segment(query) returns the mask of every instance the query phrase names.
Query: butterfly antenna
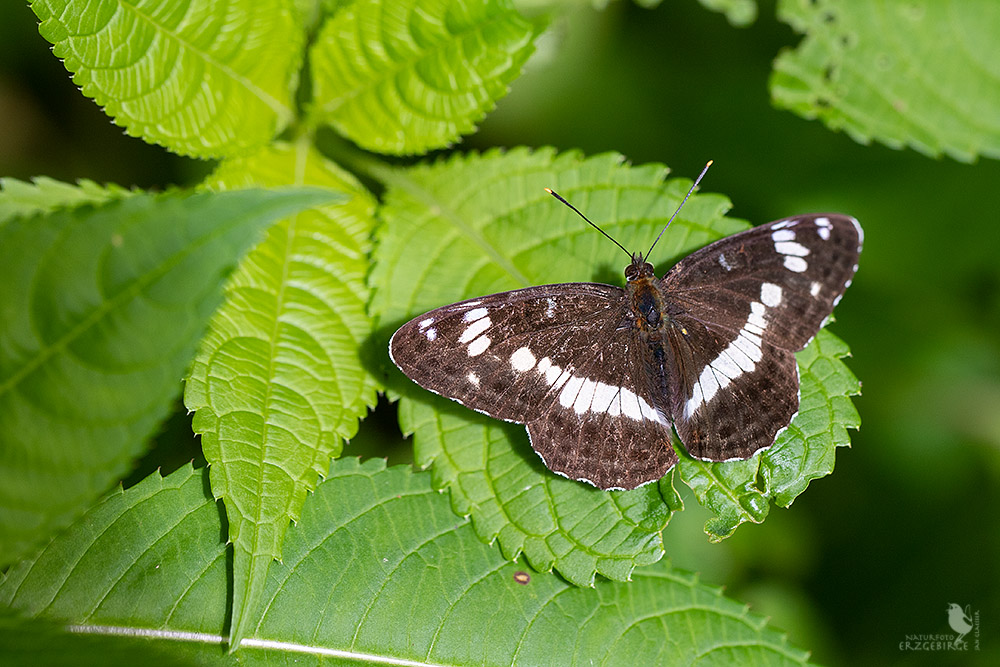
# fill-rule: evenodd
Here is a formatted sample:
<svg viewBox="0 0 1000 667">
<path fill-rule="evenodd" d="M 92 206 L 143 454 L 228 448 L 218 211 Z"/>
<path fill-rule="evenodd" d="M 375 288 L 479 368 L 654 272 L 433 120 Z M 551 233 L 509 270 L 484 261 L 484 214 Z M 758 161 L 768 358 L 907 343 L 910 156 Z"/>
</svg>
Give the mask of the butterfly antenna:
<svg viewBox="0 0 1000 667">
<path fill-rule="evenodd" d="M 580 211 L 561 196 L 550 188 L 545 188 L 546 191 L 575 212 L 589 224 L 614 243 L 628 255 L 631 257 L 632 253 L 630 252 L 616 240 L 588 218 Z"/>
<path fill-rule="evenodd" d="M 671 223 L 676 217 L 681 209 L 695 190 L 713 162 L 713 160 L 709 160 L 685 196 L 683 200 L 654 241 L 646 255 L 647 259 L 651 254 L 653 249 Z"/>
</svg>

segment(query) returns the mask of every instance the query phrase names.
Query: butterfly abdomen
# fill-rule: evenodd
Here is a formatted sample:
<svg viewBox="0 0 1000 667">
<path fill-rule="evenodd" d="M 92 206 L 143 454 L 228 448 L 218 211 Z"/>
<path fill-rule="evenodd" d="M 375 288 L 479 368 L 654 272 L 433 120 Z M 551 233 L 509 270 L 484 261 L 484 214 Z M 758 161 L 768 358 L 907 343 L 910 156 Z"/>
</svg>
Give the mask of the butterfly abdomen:
<svg viewBox="0 0 1000 667">
<path fill-rule="evenodd" d="M 626 289 L 633 323 L 632 327 L 641 356 L 651 402 L 661 415 L 669 419 L 671 404 L 671 379 L 673 370 L 670 366 L 673 358 L 668 347 L 669 343 L 667 330 L 670 325 L 668 306 L 661 291 L 659 281 L 652 272 L 652 266 L 645 264 L 649 269 L 644 275 L 629 281 Z"/>
</svg>

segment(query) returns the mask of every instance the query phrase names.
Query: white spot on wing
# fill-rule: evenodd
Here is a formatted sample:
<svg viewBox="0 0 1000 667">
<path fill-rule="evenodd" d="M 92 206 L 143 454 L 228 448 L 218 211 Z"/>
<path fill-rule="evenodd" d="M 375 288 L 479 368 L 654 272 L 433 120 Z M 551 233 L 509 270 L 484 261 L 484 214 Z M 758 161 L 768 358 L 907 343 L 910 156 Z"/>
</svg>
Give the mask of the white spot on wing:
<svg viewBox="0 0 1000 667">
<path fill-rule="evenodd" d="M 537 372 L 544 375 L 552 366 L 551 361 L 548 357 L 543 357 L 538 363 L 536 367 Z"/>
<path fill-rule="evenodd" d="M 486 308 L 476 308 L 469 311 L 464 314 L 463 319 L 466 322 L 472 322 L 486 316 L 488 312 Z"/>
<path fill-rule="evenodd" d="M 812 281 L 810 288 L 810 295 L 813 297 L 817 297 L 821 289 L 821 283 L 817 281 Z"/>
<path fill-rule="evenodd" d="M 797 242 L 791 241 L 775 242 L 775 249 L 778 253 L 789 256 L 793 256 L 804 257 L 809 255 L 809 249 Z"/>
<path fill-rule="evenodd" d="M 458 340 L 459 344 L 464 344 L 476 338 L 492 325 L 489 317 L 483 317 L 472 322 L 461 335 Z"/>
<path fill-rule="evenodd" d="M 780 242 L 786 242 L 793 241 L 796 237 L 795 231 L 790 229 L 779 229 L 775 226 L 776 231 L 773 231 L 771 236 L 776 245 Z"/>
<path fill-rule="evenodd" d="M 700 384 L 696 382 L 692 389 L 692 397 L 687 402 L 685 406 L 685 415 L 689 417 L 704 403 L 704 398 Z"/>
<path fill-rule="evenodd" d="M 732 270 L 732 267 L 726 259 L 724 253 L 719 253 L 718 260 L 720 264 L 727 272 Z"/>
<path fill-rule="evenodd" d="M 620 395 L 621 397 L 621 409 L 623 415 L 637 421 L 641 421 L 643 417 L 642 407 L 639 402 L 639 397 L 633 392 L 622 387 Z"/>
<path fill-rule="evenodd" d="M 705 398 L 705 403 L 710 402 L 721 387 L 710 365 L 704 368 L 699 378 L 699 383 L 702 389 L 702 392 Z"/>
<path fill-rule="evenodd" d="M 685 416 L 689 417 L 703 405 L 711 401 L 717 393 L 741 375 L 755 370 L 757 362 L 762 359 L 763 332 L 767 325 L 765 316 L 766 308 L 764 303 L 751 302 L 751 309 L 746 322 L 734 340 L 720 352 L 718 356 L 703 368 L 698 380 L 693 384 L 691 398 L 685 403 L 684 410 Z M 782 294 L 780 286 L 766 282 L 762 287 L 761 300 L 770 305 L 770 300 L 780 304 Z"/>
<path fill-rule="evenodd" d="M 468 345 L 467 352 L 469 357 L 477 356 L 487 349 L 491 343 L 491 339 L 484 335 L 477 338 Z"/>
<path fill-rule="evenodd" d="M 784 260 L 784 265 L 788 270 L 799 273 L 803 272 L 808 268 L 808 264 L 802 257 L 792 256 L 786 256 Z"/>
<path fill-rule="evenodd" d="M 434 341 L 437 337 L 437 333 L 435 328 L 431 327 L 425 331 L 425 335 L 428 341 Z"/>
<path fill-rule="evenodd" d="M 616 388 L 615 394 L 607 410 L 608 414 L 613 417 L 619 416 L 621 413 L 621 393 L 620 388 Z"/>
<path fill-rule="evenodd" d="M 755 368 L 755 362 L 744 352 L 732 343 L 722 353 L 726 355 L 740 368 L 742 372 L 752 372 Z"/>
<path fill-rule="evenodd" d="M 864 235 L 863 230 L 860 225 L 858 221 L 854 217 L 849 217 L 850 221 L 854 226 L 858 235 L 859 241 L 859 252 L 864 240 Z"/>
<path fill-rule="evenodd" d="M 419 323 L 419 329 L 422 331 L 432 324 L 433 324 L 434 320 L 433 318 L 426 318 Z"/>
<path fill-rule="evenodd" d="M 755 363 L 762 359 L 761 337 L 742 330 L 735 340 L 731 343 Z"/>
<path fill-rule="evenodd" d="M 555 299 L 550 296 L 547 300 L 547 307 L 544 315 L 548 318 L 552 318 L 555 313 Z"/>
<path fill-rule="evenodd" d="M 511 365 L 517 372 L 524 372 L 528 371 L 534 367 L 536 363 L 536 359 L 533 353 L 526 347 L 521 347 L 512 354 L 510 358 Z"/>
<path fill-rule="evenodd" d="M 727 350 L 723 350 L 717 358 L 710 365 L 716 372 L 725 376 L 727 380 L 734 379 L 740 376 L 743 372 L 730 355 Z"/>
<path fill-rule="evenodd" d="M 598 382 L 595 391 L 591 406 L 591 410 L 595 412 L 608 412 L 611 405 L 619 391 L 619 388 L 613 386 L 603 382 Z"/>
<path fill-rule="evenodd" d="M 638 398 L 644 417 L 648 420 L 654 421 L 661 424 L 666 425 L 667 423 L 657 410 L 645 401 L 642 397 L 638 397 Z"/>
<path fill-rule="evenodd" d="M 561 372 L 558 366 L 553 366 L 546 374 L 547 379 L 551 378 L 549 382 L 553 389 L 557 390 L 572 377 L 571 371 L 568 369 Z M 555 372 L 553 378 L 553 370 Z"/>
<path fill-rule="evenodd" d="M 579 414 L 584 413 L 591 409 L 592 404 L 595 393 L 597 382 L 585 378 L 573 405 L 573 410 Z"/>
<path fill-rule="evenodd" d="M 578 376 L 572 376 L 565 384 L 560 395 L 559 400 L 561 405 L 568 408 L 574 404 L 580 389 L 585 379 Z"/>
<path fill-rule="evenodd" d="M 758 327 L 762 330 L 766 328 L 767 322 L 764 317 L 765 309 L 762 303 L 756 302 L 751 302 L 751 312 L 748 317 L 747 324 Z"/>
<path fill-rule="evenodd" d="M 782 302 L 782 288 L 778 285 L 771 283 L 762 283 L 760 298 L 764 305 L 771 307 L 776 307 Z"/>
<path fill-rule="evenodd" d="M 471 384 L 478 388 L 480 385 L 480 379 L 478 375 L 474 372 L 468 372 L 467 378 Z"/>
</svg>

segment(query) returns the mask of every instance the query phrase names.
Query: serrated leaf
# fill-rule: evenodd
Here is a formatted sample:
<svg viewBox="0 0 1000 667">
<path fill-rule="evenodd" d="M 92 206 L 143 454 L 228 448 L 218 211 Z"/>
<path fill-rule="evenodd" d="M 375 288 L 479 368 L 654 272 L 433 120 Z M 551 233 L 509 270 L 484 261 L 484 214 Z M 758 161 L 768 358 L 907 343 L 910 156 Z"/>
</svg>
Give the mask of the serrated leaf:
<svg viewBox="0 0 1000 667">
<path fill-rule="evenodd" d="M 647 248 L 686 193 L 690 181 L 665 180 L 662 165 L 625 166 L 615 154 L 583 159 L 579 154 L 518 150 L 457 158 L 396 173 L 387 192 L 371 284 L 378 287 L 372 302 L 373 312 L 382 315 L 386 335 L 408 319 L 434 307 L 486 294 L 538 284 L 590 280 L 621 284 L 622 253 L 541 190 L 550 185 L 628 247 Z M 497 539 L 511 558 L 523 551 L 536 569 L 553 567 L 573 582 L 588 583 L 596 570 L 612 578 L 628 573 L 626 563 L 654 559 L 661 553 L 658 532 L 679 505 L 667 481 L 659 486 L 663 496 L 657 505 L 649 495 L 654 489 L 638 489 L 648 523 L 622 515 L 614 530 L 571 533 L 574 516 L 608 516 L 609 505 L 597 510 L 604 494 L 547 473 L 527 446 L 522 428 L 505 428 L 458 406 L 450 410 L 396 373 L 394 386 L 405 396 L 399 410 L 404 431 L 414 430 L 417 463 L 434 466 L 436 484 L 452 491 L 456 512 L 470 514 L 483 539 Z M 786 507 L 811 480 L 832 470 L 834 449 L 848 442 L 844 428 L 856 425 L 856 416 L 848 398 L 858 387 L 842 378 L 851 376 L 837 359 L 847 351 L 833 344 L 820 348 L 820 341 L 833 340 L 824 334 L 799 356 L 803 403 L 799 418 L 772 449 L 748 461 L 715 464 L 692 460 L 681 451 L 680 477 L 694 489 L 700 502 L 719 516 L 707 528 L 712 539 L 722 539 L 744 521 L 763 521 L 771 498 Z M 661 276 L 674 261 L 709 242 L 747 228 L 745 223 L 721 217 L 729 203 L 721 197 L 697 194 L 686 204 L 653 254 Z M 541 502 L 524 502 L 529 488 L 539 495 L 552 484 L 578 486 L 586 491 L 559 513 Z M 817 363 L 831 383 L 818 384 L 810 370 Z M 608 535 L 630 535 L 610 549 Z M 757 479 L 762 466 L 769 476 L 766 485 Z M 408 399 L 420 400 L 421 406 L 407 405 Z M 645 530 L 648 542 L 637 538 Z"/>
<path fill-rule="evenodd" d="M 471 130 L 505 93 L 534 49 L 533 42 L 541 27 L 521 18 L 509 0 L 357 0 L 341 8 L 332 19 L 327 21 L 311 48 L 310 60 L 314 77 L 313 121 L 332 124 L 340 133 L 366 149 L 393 154 L 414 154 L 449 145 Z"/>
<path fill-rule="evenodd" d="M 269 222 L 304 207 L 331 199 L 328 193 L 251 191 L 218 195 L 135 195 L 120 201 L 12 220 L 0 228 L 0 403 L 0 561 L 9 562 L 68 522 L 128 469 L 179 393 L 181 378 L 203 328 L 220 297 L 223 277 Z"/>
<path fill-rule="evenodd" d="M 403 400 L 400 405 L 400 424 L 405 433 L 414 433 L 416 463 L 425 466 L 433 464 L 435 487 L 452 489 L 453 510 L 464 517 L 472 513 L 474 527 L 482 540 L 492 542 L 497 537 L 504 552 L 511 561 L 523 553 L 537 571 L 556 569 L 572 583 L 593 586 L 595 572 L 619 581 L 627 581 L 634 567 L 660 560 L 664 550 L 660 533 L 673 511 L 683 508 L 668 476 L 661 485 L 651 484 L 631 491 L 609 493 L 551 474 L 531 450 L 522 426 L 502 423 L 478 414 L 470 417 L 462 407 L 438 397 L 426 402 Z"/>
<path fill-rule="evenodd" d="M 303 143 L 274 145 L 253 156 L 224 162 L 208 182 L 215 189 L 284 184 L 320 186 L 351 194 L 348 202 L 305 211 L 274 226 L 234 274 L 226 290 L 226 302 L 212 320 L 187 382 L 184 403 L 195 412 L 194 429 L 201 434 L 205 456 L 210 465 L 213 494 L 225 501 L 231 541 L 235 546 L 233 635 L 237 642 L 254 616 L 269 563 L 279 555 L 289 521 L 296 521 L 306 496 L 327 469 L 330 458 L 340 454 L 343 441 L 357 433 L 358 421 L 375 402 L 377 382 L 363 366 L 359 351 L 372 333 L 365 307 L 369 295 L 365 282 L 375 201 L 355 179 Z"/>
<path fill-rule="evenodd" d="M 770 83 L 773 102 L 808 119 L 818 118 L 832 129 L 843 130 L 859 143 L 868 143 L 873 139 L 895 148 L 907 146 L 931 156 L 946 154 L 959 161 L 973 161 L 978 155 L 1000 158 L 1000 40 L 1000 5 L 990 0 L 918 0 L 911 2 L 831 2 L 827 0 L 783 0 L 779 4 L 779 17 L 807 36 L 795 51 L 786 50 L 778 56 Z"/>
<path fill-rule="evenodd" d="M 431 488 L 428 475 L 348 459 L 336 461 L 328 477 L 306 503 L 301 522 L 289 530 L 284 559 L 268 572 L 265 614 L 239 652 L 240 664 L 312 660 L 500 665 L 521 664 L 684 664 L 714 662 L 750 664 L 805 664 L 806 656 L 721 592 L 660 564 L 636 571 L 632 583 L 599 582 L 595 590 L 574 587 L 553 574 L 522 572 L 514 565 L 476 538 L 468 521 L 457 520 L 445 500 Z M 128 491 L 112 495 L 30 561 L 18 564 L 0 586 L 0 602 L 27 616 L 63 621 L 77 633 L 143 637 L 151 650 L 199 664 L 234 664 L 219 651 L 226 614 L 227 559 L 218 507 L 205 493 L 204 472 L 185 467 L 164 479 L 155 474 Z"/>
<path fill-rule="evenodd" d="M 387 325 L 386 331 L 427 309 L 469 297 L 538 284 L 594 279 L 622 283 L 623 253 L 543 191 L 551 185 L 627 246 L 647 248 L 688 191 L 690 181 L 675 179 L 664 182 L 666 170 L 662 165 L 626 166 L 615 153 L 584 159 L 577 153 L 517 150 L 459 157 L 398 172 L 386 196 L 371 285 L 378 287 L 371 306 Z M 660 531 L 681 503 L 668 480 L 632 491 L 607 493 L 548 472 L 528 446 L 523 427 L 504 427 L 459 406 L 428 400 L 429 395 L 396 374 L 396 386 L 405 394 L 399 410 L 404 431 L 415 431 L 414 448 L 419 465 L 433 464 L 436 484 L 451 490 L 456 511 L 471 515 L 479 535 L 488 540 L 497 538 L 510 559 L 523 552 L 536 570 L 555 568 L 572 582 L 589 585 L 596 571 L 616 579 L 627 579 L 632 567 L 662 557 Z M 729 202 L 720 196 L 695 194 L 657 247 L 656 257 L 669 258 L 746 227 L 744 223 L 721 217 Z"/>
<path fill-rule="evenodd" d="M 821 330 L 810 344 L 796 355 L 800 374 L 800 408 L 788 428 L 780 433 L 773 446 L 745 461 L 726 463 L 710 463 L 693 459 L 682 452 L 678 470 L 682 478 L 694 491 L 700 503 L 717 514 L 706 523 L 705 531 L 714 542 L 730 536 L 743 522 L 760 523 L 766 518 L 771 500 L 786 508 L 805 490 L 811 480 L 830 474 L 833 470 L 836 448 L 851 444 L 846 428 L 856 428 L 861 424 L 858 415 L 849 397 L 860 393 L 860 384 L 840 360 L 849 353 L 847 346 L 827 330 Z"/>
<path fill-rule="evenodd" d="M 73 207 L 84 204 L 98 204 L 137 193 L 113 184 L 103 186 L 84 178 L 75 184 L 66 183 L 43 176 L 34 178 L 30 183 L 11 178 L 0 178 L 0 226 L 12 218 L 53 211 L 59 208 Z"/>
<path fill-rule="evenodd" d="M 85 96 L 93 98 L 127 133 L 161 145 L 177 153 L 199 157 L 225 157 L 264 144 L 291 122 L 293 105 L 292 97 L 302 59 L 304 32 L 295 19 L 289 0 L 216 0 L 165 2 L 154 0 L 32 0 L 31 7 L 41 21 L 40 34 L 51 43 Z"/>
</svg>

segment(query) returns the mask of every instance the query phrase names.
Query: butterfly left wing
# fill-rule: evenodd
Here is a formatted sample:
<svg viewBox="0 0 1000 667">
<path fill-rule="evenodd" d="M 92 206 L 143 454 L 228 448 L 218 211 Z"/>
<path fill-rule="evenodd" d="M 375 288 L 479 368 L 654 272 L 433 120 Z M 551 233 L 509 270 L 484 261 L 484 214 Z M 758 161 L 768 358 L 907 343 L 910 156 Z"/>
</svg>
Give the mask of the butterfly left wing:
<svg viewBox="0 0 1000 667">
<path fill-rule="evenodd" d="M 670 307 L 668 337 L 677 366 L 671 411 L 677 433 L 688 452 L 696 458 L 717 461 L 749 458 L 755 451 L 770 446 L 799 409 L 799 376 L 794 354 L 812 339 L 839 300 L 854 276 L 864 234 L 854 218 L 836 214 L 815 214 L 776 221 L 717 241 L 689 255 L 670 270 L 661 283 Z"/>
<path fill-rule="evenodd" d="M 398 367 L 419 385 L 493 417 L 526 424 L 533 447 L 550 469 L 571 478 L 585 480 L 601 488 L 630 488 L 661 478 L 676 461 L 669 422 L 641 381 L 641 359 L 621 288 L 591 283 L 571 283 L 533 287 L 469 300 L 430 311 L 402 326 L 390 341 L 390 355 Z"/>
</svg>

